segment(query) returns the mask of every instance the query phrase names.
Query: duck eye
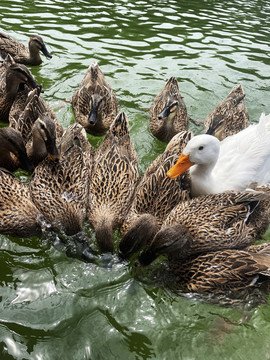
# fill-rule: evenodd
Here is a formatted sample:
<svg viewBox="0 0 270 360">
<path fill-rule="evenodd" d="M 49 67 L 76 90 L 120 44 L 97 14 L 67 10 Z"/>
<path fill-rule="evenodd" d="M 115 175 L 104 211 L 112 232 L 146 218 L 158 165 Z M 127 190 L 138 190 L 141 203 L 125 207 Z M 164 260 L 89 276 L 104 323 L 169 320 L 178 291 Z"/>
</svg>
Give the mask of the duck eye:
<svg viewBox="0 0 270 360">
<path fill-rule="evenodd" d="M 204 146 L 200 146 L 199 149 L 199 150 L 203 150 L 204 148 Z"/>
</svg>

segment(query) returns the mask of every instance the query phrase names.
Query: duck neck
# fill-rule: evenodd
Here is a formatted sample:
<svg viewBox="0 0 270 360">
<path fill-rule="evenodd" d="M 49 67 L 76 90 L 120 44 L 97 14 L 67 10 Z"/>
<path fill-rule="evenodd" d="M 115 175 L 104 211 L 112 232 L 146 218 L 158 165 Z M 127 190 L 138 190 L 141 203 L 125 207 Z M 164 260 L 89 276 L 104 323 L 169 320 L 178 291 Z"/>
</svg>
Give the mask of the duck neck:
<svg viewBox="0 0 270 360">
<path fill-rule="evenodd" d="M 42 60 L 40 56 L 39 49 L 36 48 L 36 47 L 29 45 L 29 58 L 27 60 L 28 63 L 31 63 L 36 65 L 40 65 L 42 62 Z"/>
<path fill-rule="evenodd" d="M 33 131 L 33 137 L 32 146 L 30 149 L 29 157 L 35 166 L 44 159 L 46 158 L 47 154 L 47 150 L 46 145 L 44 141 L 39 135 L 38 133 L 34 133 Z"/>
<path fill-rule="evenodd" d="M 215 164 L 196 164 L 190 169 L 191 181 L 191 190 L 192 196 L 206 195 L 209 194 L 214 193 L 214 181 L 212 173 L 213 167 L 214 169 Z"/>
</svg>

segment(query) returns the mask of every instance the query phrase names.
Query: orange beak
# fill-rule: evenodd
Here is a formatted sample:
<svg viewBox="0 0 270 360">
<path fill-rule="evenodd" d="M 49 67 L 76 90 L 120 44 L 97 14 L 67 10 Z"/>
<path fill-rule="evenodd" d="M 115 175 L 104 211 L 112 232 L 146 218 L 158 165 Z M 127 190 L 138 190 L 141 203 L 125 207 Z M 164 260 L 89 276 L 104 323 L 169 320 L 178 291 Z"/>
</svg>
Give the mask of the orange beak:
<svg viewBox="0 0 270 360">
<path fill-rule="evenodd" d="M 189 155 L 185 155 L 182 153 L 176 163 L 172 168 L 168 170 L 167 175 L 170 178 L 175 178 L 181 175 L 193 165 L 196 164 L 189 160 Z"/>
</svg>

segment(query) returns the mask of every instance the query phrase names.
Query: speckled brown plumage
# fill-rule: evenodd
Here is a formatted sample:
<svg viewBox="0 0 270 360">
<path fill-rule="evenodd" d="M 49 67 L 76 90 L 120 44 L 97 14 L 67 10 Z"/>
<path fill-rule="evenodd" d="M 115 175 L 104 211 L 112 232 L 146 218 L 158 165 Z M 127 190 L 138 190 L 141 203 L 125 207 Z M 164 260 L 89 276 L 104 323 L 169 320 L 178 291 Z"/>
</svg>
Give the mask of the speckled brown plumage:
<svg viewBox="0 0 270 360">
<path fill-rule="evenodd" d="M 47 115 L 53 120 L 55 124 L 56 138 L 60 138 L 63 134 L 64 131 L 62 126 L 58 121 L 54 112 L 46 101 L 42 97 L 40 94 L 42 89 L 40 85 L 37 88 L 31 91 L 27 86 L 23 91 L 19 91 L 16 97 L 10 110 L 9 122 L 11 127 L 19 130 L 24 138 L 26 143 L 32 138 L 32 128 L 37 118 Z"/>
<path fill-rule="evenodd" d="M 84 127 L 88 133 L 95 135 L 102 135 L 108 130 L 117 113 L 117 99 L 111 87 L 97 63 L 95 62 L 90 65 L 78 89 L 72 97 L 72 105 L 76 121 Z"/>
<path fill-rule="evenodd" d="M 129 135 L 129 129 L 127 117 L 124 113 L 120 113 L 115 119 L 101 144 L 95 153 L 93 173 L 90 184 L 89 195 L 89 210 L 88 219 L 95 229 L 97 242 L 102 251 L 113 251 L 113 230 L 121 226 L 128 211 L 131 203 L 138 180 L 137 157 Z"/>
<path fill-rule="evenodd" d="M 11 107 L 20 89 L 25 85 L 26 85 L 33 89 L 38 86 L 29 70 L 23 65 L 14 63 L 10 64 L 2 73 L 0 80 L 0 122 L 9 122 L 9 115 Z"/>
<path fill-rule="evenodd" d="M 173 209 L 164 222 L 160 230 L 156 235 L 149 247 L 140 256 L 140 262 L 145 265 L 149 264 L 152 261 L 160 254 L 167 254 L 169 258 L 183 259 L 191 255 L 212 251 L 236 248 L 240 249 L 250 245 L 265 232 L 269 224 L 269 196 L 268 192 L 258 191 L 251 191 L 241 192 L 230 191 L 223 193 L 198 197 L 184 203 L 180 203 Z"/>
<path fill-rule="evenodd" d="M 40 36 L 36 35 L 31 36 L 28 44 L 28 48 L 24 45 L 18 41 L 3 33 L 0 33 L 0 54 L 3 59 L 9 54 L 16 62 L 21 64 L 33 66 L 34 65 L 40 65 L 42 62 L 39 52 L 42 51 L 44 55 L 48 58 L 52 57 L 48 51 L 43 40 Z"/>
<path fill-rule="evenodd" d="M 150 130 L 155 137 L 162 141 L 169 142 L 174 135 L 181 131 L 188 129 L 188 116 L 186 106 L 184 102 L 183 98 L 179 90 L 178 83 L 175 77 L 171 77 L 167 82 L 163 90 L 156 96 L 150 109 L 150 117 L 149 126 Z"/>
<path fill-rule="evenodd" d="M 86 211 L 88 200 L 89 181 L 92 168 L 93 149 L 87 139 L 84 129 L 78 124 L 74 124 L 67 129 L 62 138 L 59 145 L 60 159 L 54 162 L 47 158 L 36 167 L 30 182 L 30 189 L 32 198 L 38 209 L 43 213 L 46 220 L 52 224 L 53 228 L 63 230 L 68 235 L 72 235 L 82 230 L 82 223 L 86 216 Z"/>
<path fill-rule="evenodd" d="M 190 138 L 192 133 L 184 131 L 176 135 L 169 143 L 163 153 L 154 160 L 147 169 L 136 190 L 135 196 L 128 214 L 121 229 L 124 236 L 119 245 L 122 257 L 129 257 L 146 243 L 150 242 L 164 220 L 170 212 L 179 202 L 190 199 L 190 181 L 188 173 L 176 179 L 172 180 L 166 176 L 166 172 L 175 161 Z"/>
<path fill-rule="evenodd" d="M 219 140 L 223 140 L 226 137 L 237 133 L 250 125 L 248 111 L 245 105 L 244 99 L 245 95 L 242 85 L 235 85 L 227 97 L 220 103 L 216 107 L 206 118 L 204 122 L 204 126 L 206 130 L 206 133 L 216 136 Z"/>
<path fill-rule="evenodd" d="M 43 218 L 31 199 L 29 189 L 26 184 L 22 183 L 6 170 L 0 169 L 0 181 L 1 185 L 0 190 L 0 233 L 18 237 L 27 237 L 41 234 L 41 229 L 39 221 Z"/>
<path fill-rule="evenodd" d="M 270 276 L 270 254 L 256 251 L 256 245 L 253 246 L 254 252 L 247 250 L 235 250 L 231 249 L 203 254 L 196 257 L 192 257 L 180 262 L 170 262 L 170 268 L 175 276 L 175 282 L 182 290 L 203 293 L 208 291 L 219 293 L 238 290 L 255 285 L 260 275 Z"/>
</svg>

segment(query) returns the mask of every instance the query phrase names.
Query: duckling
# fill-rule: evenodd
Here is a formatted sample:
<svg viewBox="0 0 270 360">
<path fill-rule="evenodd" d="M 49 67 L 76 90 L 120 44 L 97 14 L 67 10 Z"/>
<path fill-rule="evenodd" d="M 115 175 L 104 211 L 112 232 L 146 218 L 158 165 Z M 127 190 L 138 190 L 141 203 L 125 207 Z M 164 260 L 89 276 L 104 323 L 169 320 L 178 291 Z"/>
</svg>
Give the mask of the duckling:
<svg viewBox="0 0 270 360">
<path fill-rule="evenodd" d="M 244 102 L 245 94 L 242 85 L 238 84 L 239 85 L 235 85 L 231 91 L 225 99 L 217 105 L 215 109 L 207 116 L 204 122 L 204 126 L 206 131 L 206 134 L 213 135 L 221 141 L 226 137 L 235 134 L 244 129 L 250 125 L 248 111 Z"/>
<path fill-rule="evenodd" d="M 95 61 L 88 69 L 78 89 L 72 97 L 72 105 L 76 121 L 80 123 L 85 128 L 88 133 L 95 135 L 103 135 L 109 128 L 117 113 L 117 99 L 111 87 L 97 63 Z"/>
<path fill-rule="evenodd" d="M 123 237 L 119 244 L 120 256 L 127 259 L 131 256 L 146 244 L 150 242 L 158 231 L 162 223 L 173 208 L 180 202 L 190 199 L 190 182 L 188 174 L 174 182 L 168 181 L 166 174 L 167 170 L 179 155 L 185 145 L 191 139 L 191 132 L 183 131 L 173 137 L 162 154 L 155 159 L 148 167 L 136 190 L 133 202 L 121 229 Z"/>
<path fill-rule="evenodd" d="M 179 90 L 178 83 L 175 77 L 171 77 L 167 82 L 163 90 L 156 96 L 150 109 L 150 115 L 149 126 L 150 130 L 154 136 L 160 140 L 165 142 L 169 142 L 172 138 L 175 135 L 179 132 L 188 129 L 188 116 L 186 106 L 181 95 Z"/>
<path fill-rule="evenodd" d="M 63 231 L 68 235 L 73 235 L 81 231 L 83 222 L 86 217 L 86 209 L 88 204 L 89 190 L 89 181 L 92 169 L 93 153 L 93 149 L 87 139 L 85 131 L 80 124 L 72 124 L 65 132 L 59 142 L 58 150 L 61 155 L 58 161 L 53 161 L 48 157 L 36 167 L 30 182 L 30 189 L 32 200 L 36 206 L 48 222 L 52 225 L 53 229 Z"/>
<path fill-rule="evenodd" d="M 269 208 L 270 194 L 268 189 L 264 191 L 250 191 L 240 192 L 230 191 L 213 195 L 201 196 L 179 204 L 175 207 L 164 221 L 160 230 L 144 252 L 140 255 L 139 260 L 141 264 L 146 265 L 152 262 L 155 258 L 161 254 L 167 254 L 170 259 L 182 259 L 205 252 L 236 248 L 240 249 L 252 244 L 254 241 L 266 231 L 269 225 Z"/>
<path fill-rule="evenodd" d="M 24 45 L 18 41 L 3 33 L 0 33 L 0 54 L 3 59 L 9 54 L 13 57 L 15 62 L 18 63 L 31 66 L 39 65 L 43 62 L 40 56 L 40 51 L 48 58 L 52 58 L 52 55 L 49 53 L 43 40 L 40 36 L 36 35 L 31 36 L 28 44 L 28 48 Z"/>
<path fill-rule="evenodd" d="M 126 116 L 123 112 L 117 115 L 103 141 L 100 145 L 95 154 L 93 172 L 91 179 L 89 191 L 89 205 L 88 220 L 93 226 L 96 232 L 96 240 L 102 252 L 113 252 L 113 230 L 121 226 L 126 216 L 133 198 L 139 175 L 137 167 L 138 162 L 136 153 L 130 139 L 128 121 Z"/>
<path fill-rule="evenodd" d="M 6 169 L 10 171 L 16 171 L 19 167 L 29 172 L 33 170 L 33 166 L 30 161 L 27 155 L 26 150 L 23 139 L 19 131 L 9 127 L 0 128 L 0 167 Z"/>
<path fill-rule="evenodd" d="M 1 184 L 0 191 L 0 233 L 16 237 L 26 237 L 40 235 L 42 231 L 41 228 L 40 223 L 42 216 L 31 200 L 29 189 L 27 185 L 21 182 L 5 169 L 0 169 L 0 180 Z"/>
<path fill-rule="evenodd" d="M 9 115 L 11 107 L 14 101 L 19 90 L 20 86 L 27 85 L 32 89 L 36 88 L 38 86 L 29 70 L 23 65 L 14 63 L 9 66 L 3 73 L 0 79 L 0 118 L 1 122 L 9 122 Z"/>
<path fill-rule="evenodd" d="M 253 246 L 254 252 L 247 249 L 240 250 L 232 249 L 213 251 L 195 257 L 191 257 L 180 262 L 170 262 L 170 270 L 175 276 L 175 282 L 182 290 L 203 293 L 208 292 L 223 293 L 227 291 L 234 291 L 243 289 L 249 287 L 254 286 L 258 280 L 260 275 L 266 276 L 270 276 L 270 257 L 269 252 L 265 253 L 256 251 L 256 245 Z"/>
</svg>

